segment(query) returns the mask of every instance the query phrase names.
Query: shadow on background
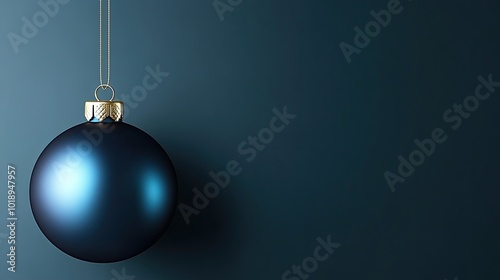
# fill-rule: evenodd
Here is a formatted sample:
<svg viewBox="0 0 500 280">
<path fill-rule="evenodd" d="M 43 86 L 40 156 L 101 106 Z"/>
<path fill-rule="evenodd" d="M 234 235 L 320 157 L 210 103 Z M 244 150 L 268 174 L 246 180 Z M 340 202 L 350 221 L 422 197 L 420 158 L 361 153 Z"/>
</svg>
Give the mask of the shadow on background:
<svg viewBox="0 0 500 280">
<path fill-rule="evenodd" d="M 191 224 L 187 225 L 178 207 L 170 225 L 160 240 L 140 257 L 150 267 L 157 267 L 161 270 L 165 265 L 174 267 L 180 271 L 190 270 L 194 267 L 207 266 L 214 262 L 229 264 L 234 260 L 234 251 L 238 251 L 238 246 L 241 242 L 241 219 L 237 203 L 230 190 L 235 182 L 233 179 L 228 187 L 221 189 L 218 196 L 209 200 L 208 206 L 197 215 L 192 214 L 189 218 Z M 203 191 L 203 186 L 211 180 L 207 172 L 207 168 L 194 165 L 192 151 L 181 142 L 174 145 L 162 145 L 166 151 L 184 151 L 172 157 L 173 153 L 169 154 L 177 173 L 179 191 L 177 207 L 181 202 L 193 208 L 193 187 Z M 159 143 L 168 142 L 158 138 Z"/>
</svg>

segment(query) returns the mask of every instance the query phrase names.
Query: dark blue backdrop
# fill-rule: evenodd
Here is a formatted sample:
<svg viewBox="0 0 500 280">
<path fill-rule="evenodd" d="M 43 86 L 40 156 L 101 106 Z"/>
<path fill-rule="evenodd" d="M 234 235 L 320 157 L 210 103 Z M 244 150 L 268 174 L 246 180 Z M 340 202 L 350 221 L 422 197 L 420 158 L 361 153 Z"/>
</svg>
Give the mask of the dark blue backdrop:
<svg viewBox="0 0 500 280">
<path fill-rule="evenodd" d="M 489 279 L 499 278 L 499 187 L 498 166 L 500 131 L 498 127 L 500 64 L 498 31 L 500 6 L 494 1 L 365 0 L 341 1 L 251 1 L 247 0 L 161 1 L 112 1 L 112 81 L 119 99 L 126 99 L 128 110 L 126 122 L 138 126 L 156 138 L 168 152 L 178 172 L 181 203 L 193 208 L 193 188 L 201 189 L 212 180 L 210 173 L 222 170 L 234 159 L 241 169 L 207 206 L 189 217 L 189 226 L 178 210 L 170 228 L 156 246 L 137 257 L 124 262 L 103 265 L 83 262 L 66 255 L 50 244 L 37 227 L 30 209 L 28 191 L 30 174 L 40 152 L 59 132 L 84 121 L 83 102 L 93 98 L 93 90 L 98 84 L 98 1 L 55 0 L 0 2 L 0 170 L 0 241 L 0 279 L 113 279 L 117 280 L 198 279 Z M 17 273 L 7 271 L 7 164 L 15 164 L 17 171 Z M 288 113 L 295 115 L 281 131 L 269 135 L 270 120 L 286 106 Z M 153 71 L 160 71 L 155 88 L 142 93 L 143 78 Z M 249 135 L 268 144 L 250 144 Z"/>
</svg>

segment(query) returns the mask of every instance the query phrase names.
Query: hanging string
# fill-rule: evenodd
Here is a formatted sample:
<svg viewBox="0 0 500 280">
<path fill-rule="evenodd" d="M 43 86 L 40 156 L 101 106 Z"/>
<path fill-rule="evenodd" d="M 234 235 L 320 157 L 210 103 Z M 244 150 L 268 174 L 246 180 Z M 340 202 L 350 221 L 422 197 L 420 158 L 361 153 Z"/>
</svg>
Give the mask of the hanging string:
<svg viewBox="0 0 500 280">
<path fill-rule="evenodd" d="M 110 59 L 110 29 L 111 25 L 110 10 L 110 0 L 108 0 L 107 17 L 107 81 L 104 85 L 103 80 L 103 75 L 102 70 L 103 72 L 102 61 L 102 25 L 103 21 L 102 16 L 102 0 L 100 0 L 100 14 L 99 19 L 100 17 L 99 24 L 99 60 L 100 82 L 100 87 L 104 90 L 106 90 L 109 86 L 110 88 L 110 70 L 111 66 Z"/>
</svg>

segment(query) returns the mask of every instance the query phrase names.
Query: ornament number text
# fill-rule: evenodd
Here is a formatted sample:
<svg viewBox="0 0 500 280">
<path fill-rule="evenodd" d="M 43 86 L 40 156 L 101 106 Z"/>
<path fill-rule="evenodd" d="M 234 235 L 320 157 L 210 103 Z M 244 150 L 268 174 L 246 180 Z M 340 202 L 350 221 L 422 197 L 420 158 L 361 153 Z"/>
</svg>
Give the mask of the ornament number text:
<svg viewBox="0 0 500 280">
<path fill-rule="evenodd" d="M 10 246 L 8 249 L 8 253 L 7 255 L 8 259 L 7 263 L 9 264 L 8 269 L 11 272 L 16 272 L 16 225 L 17 221 L 16 212 L 16 169 L 13 165 L 8 165 L 7 172 L 7 180 L 8 178 L 7 186 L 8 212 L 7 223 L 7 227 L 9 231 L 8 237 L 8 241 L 7 241 Z"/>
</svg>

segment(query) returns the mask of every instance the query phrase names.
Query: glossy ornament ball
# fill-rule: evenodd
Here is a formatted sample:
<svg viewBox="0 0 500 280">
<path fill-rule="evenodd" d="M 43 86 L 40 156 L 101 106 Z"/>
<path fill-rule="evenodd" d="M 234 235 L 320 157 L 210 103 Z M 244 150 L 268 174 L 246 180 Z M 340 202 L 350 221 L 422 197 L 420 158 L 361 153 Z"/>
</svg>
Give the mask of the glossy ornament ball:
<svg viewBox="0 0 500 280">
<path fill-rule="evenodd" d="M 69 129 L 58 136 L 45 148 L 35 165 L 30 182 L 30 201 L 34 217 L 43 234 L 58 248 L 69 255 L 82 260 L 101 263 L 121 261 L 137 255 L 149 248 L 162 236 L 174 213 L 177 196 L 177 185 L 175 171 L 169 158 L 159 143 L 146 133 L 135 127 L 122 122 L 87 122 Z"/>
</svg>

